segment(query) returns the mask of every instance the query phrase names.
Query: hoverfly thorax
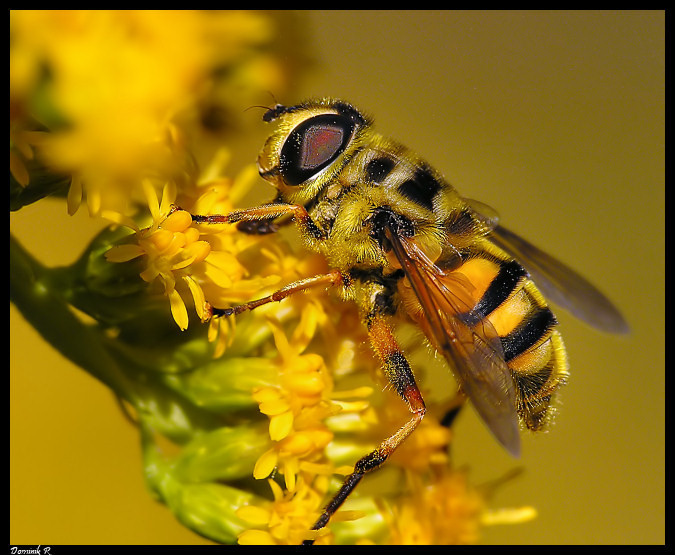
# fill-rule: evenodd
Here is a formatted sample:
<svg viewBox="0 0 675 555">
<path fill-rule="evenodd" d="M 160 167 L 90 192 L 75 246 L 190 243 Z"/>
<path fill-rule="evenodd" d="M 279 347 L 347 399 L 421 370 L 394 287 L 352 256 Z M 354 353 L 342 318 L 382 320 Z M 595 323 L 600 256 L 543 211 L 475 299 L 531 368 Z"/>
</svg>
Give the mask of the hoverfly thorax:
<svg viewBox="0 0 675 555">
<path fill-rule="evenodd" d="M 324 100 L 312 101 L 293 107 L 275 106 L 264 115 L 263 120 L 276 123 L 276 129 L 266 142 L 258 158 L 258 167 L 261 176 L 276 187 L 286 202 L 304 204 L 317 196 L 324 185 L 330 181 L 330 177 L 338 174 L 353 152 L 358 148 L 360 131 L 370 123 L 364 116 L 349 104 Z"/>
</svg>

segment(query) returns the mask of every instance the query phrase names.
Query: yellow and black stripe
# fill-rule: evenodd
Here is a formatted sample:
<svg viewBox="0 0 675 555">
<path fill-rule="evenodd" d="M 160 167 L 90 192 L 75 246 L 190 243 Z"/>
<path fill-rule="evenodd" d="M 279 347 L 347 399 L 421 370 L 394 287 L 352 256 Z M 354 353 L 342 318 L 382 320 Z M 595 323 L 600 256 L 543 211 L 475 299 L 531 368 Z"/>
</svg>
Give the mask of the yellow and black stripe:
<svg viewBox="0 0 675 555">
<path fill-rule="evenodd" d="M 523 266 L 485 239 L 478 242 L 455 271 L 465 275 L 475 288 L 472 293 L 475 303 L 474 307 L 466 317 L 466 323 L 474 325 L 487 318 L 492 324 L 500 338 L 504 353 L 504 359 L 510 369 L 516 386 L 517 410 L 520 419 L 529 430 L 540 430 L 550 417 L 550 405 L 553 394 L 558 387 L 564 384 L 568 376 L 568 367 L 565 349 L 559 333 L 555 328 L 558 322 Z"/>
</svg>

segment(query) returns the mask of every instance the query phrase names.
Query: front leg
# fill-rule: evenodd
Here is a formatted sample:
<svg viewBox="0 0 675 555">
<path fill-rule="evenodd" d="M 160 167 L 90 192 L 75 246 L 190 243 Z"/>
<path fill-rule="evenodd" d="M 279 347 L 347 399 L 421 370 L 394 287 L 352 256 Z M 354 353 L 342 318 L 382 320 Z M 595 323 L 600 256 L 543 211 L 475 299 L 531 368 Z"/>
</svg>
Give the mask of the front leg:
<svg viewBox="0 0 675 555">
<path fill-rule="evenodd" d="M 326 238 L 326 234 L 319 228 L 311 218 L 304 206 L 281 203 L 273 203 L 252 208 L 234 210 L 228 214 L 220 215 L 192 215 L 192 218 L 195 223 L 205 223 L 209 224 L 226 223 L 270 221 L 283 216 L 292 216 L 302 233 L 309 238 L 315 240 L 321 240 Z"/>
<path fill-rule="evenodd" d="M 251 235 L 263 235 L 275 233 L 282 227 L 290 224 L 293 220 L 292 216 L 284 216 L 284 217 L 261 220 L 255 220 L 241 221 L 237 223 L 237 229 L 242 232 Z M 283 203 L 282 197 L 279 193 L 275 199 L 265 204 L 278 204 Z"/>
</svg>

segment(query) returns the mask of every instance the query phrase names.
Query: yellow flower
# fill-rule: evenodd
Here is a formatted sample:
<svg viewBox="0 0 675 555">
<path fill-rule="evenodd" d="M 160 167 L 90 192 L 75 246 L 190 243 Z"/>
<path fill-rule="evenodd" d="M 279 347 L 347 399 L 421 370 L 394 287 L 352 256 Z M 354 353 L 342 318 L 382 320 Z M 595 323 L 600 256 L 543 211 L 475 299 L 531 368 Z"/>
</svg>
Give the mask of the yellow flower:
<svg viewBox="0 0 675 555">
<path fill-rule="evenodd" d="M 270 321 L 280 361 L 279 386 L 259 388 L 254 391 L 254 398 L 259 403 L 260 411 L 269 417 L 269 433 L 273 446 L 258 459 L 253 473 L 255 478 L 265 478 L 278 468 L 285 478 L 286 488 L 292 492 L 295 488 L 297 475 L 303 468 L 304 462 L 315 463 L 323 460 L 325 448 L 333 438 L 333 434 L 324 422 L 326 418 L 337 413 L 341 408 L 331 401 L 332 381 L 322 357 L 314 353 L 303 354 L 317 327 L 317 314 L 320 310 L 314 302 L 304 306 L 300 321 L 290 342 L 279 325 Z"/>
<path fill-rule="evenodd" d="M 190 213 L 226 213 L 232 210 L 232 200 L 247 191 L 257 173 L 252 165 L 243 169 L 234 180 L 222 177 L 209 181 L 200 180 L 190 191 L 191 195 L 183 194 L 177 198 L 177 188 L 173 182 L 166 183 L 160 201 L 150 180 L 143 180 L 142 187 L 152 221 L 151 225 L 142 229 L 130 218 L 119 212 L 104 210 L 101 215 L 115 223 L 127 226 L 135 231 L 136 243 L 114 246 L 105 255 L 110 262 L 122 263 L 143 256 L 145 264 L 140 277 L 149 284 L 157 280 L 164 286 L 164 294 L 168 297 L 173 318 L 182 330 L 188 328 L 188 315 L 184 295 L 191 298 L 198 316 L 203 321 L 210 319 L 209 304 L 248 300 L 254 294 L 280 280 L 278 275 L 257 276 L 246 280 L 250 272 L 238 259 L 241 252 L 261 243 L 261 238 L 243 235 L 230 225 L 209 225 L 193 223 Z M 222 173 L 222 165 L 228 157 L 220 154 L 205 171 L 210 178 L 214 172 Z M 227 329 L 227 319 L 214 319 L 217 326 Z M 176 201 L 191 211 L 176 209 Z M 222 348 L 216 352 L 222 355 Z"/>
<path fill-rule="evenodd" d="M 26 162 L 35 158 L 35 147 L 43 142 L 46 137 L 46 133 L 35 131 L 28 131 L 21 128 L 18 123 L 14 124 L 10 123 L 10 172 L 22 187 L 26 187 L 30 181 L 30 177 L 29 172 L 26 166 Z"/>
<path fill-rule="evenodd" d="M 330 543 L 330 535 L 327 530 L 315 531 L 310 530 L 321 511 L 321 505 L 327 486 L 328 479 L 320 475 L 311 485 L 302 480 L 298 481 L 296 490 L 284 492 L 280 486 L 272 480 L 267 480 L 273 492 L 274 500 L 262 506 L 249 505 L 241 508 L 236 513 L 238 517 L 250 524 L 250 528 L 241 533 L 238 538 L 238 543 L 242 545 L 299 545 L 306 539 L 317 539 L 317 544 Z"/>
<path fill-rule="evenodd" d="M 139 176 L 180 183 L 191 170 L 192 162 L 185 149 L 185 136 L 198 137 L 205 119 L 198 114 L 205 105 L 212 112 L 241 114 L 241 106 L 253 105 L 252 96 L 261 91 L 283 89 L 283 78 L 277 62 L 261 49 L 275 38 L 273 27 L 266 14 L 246 11 L 40 10 L 12 10 L 10 16 L 10 112 L 36 120 L 49 129 L 49 136 L 39 148 L 40 159 L 53 171 L 78 176 L 69 195 L 68 210 L 73 213 L 85 197 L 91 215 L 98 215 L 103 209 L 127 213 Z M 28 177 L 14 154 L 13 168 L 20 182 L 26 182 Z M 217 78 L 222 67 L 227 67 L 229 79 Z M 265 73 L 254 72 L 256 67 L 266 67 Z M 181 132 L 177 133 L 176 121 L 180 123 Z"/>
<path fill-rule="evenodd" d="M 146 256 L 145 268 L 140 275 L 143 280 L 150 283 L 157 279 L 164 285 L 164 293 L 169 299 L 173 318 L 182 330 L 188 327 L 188 316 L 184 301 L 176 289 L 177 280 L 182 280 L 192 295 L 199 318 L 204 318 L 205 301 L 202 289 L 192 275 L 190 266 L 204 261 L 211 251 L 211 247 L 208 242 L 200 240 L 200 233 L 192 224 L 192 219 L 189 213 L 183 210 L 173 211 L 173 202 L 175 198 L 175 188 L 170 183 L 165 186 L 160 205 L 151 182 L 143 181 L 143 187 L 147 196 L 149 209 L 153 220 L 151 226 L 140 230 L 134 222 L 117 213 L 105 210 L 102 215 L 115 222 L 126 225 L 136 232 L 137 243 L 112 247 L 105 255 L 110 262 L 125 262 L 141 256 Z"/>
<path fill-rule="evenodd" d="M 418 477 L 413 477 L 410 494 L 401 497 L 395 501 L 389 512 L 384 513 L 391 532 L 388 543 L 394 544 L 421 545 L 437 544 L 452 545 L 477 543 L 480 521 L 484 506 L 484 501 L 478 491 L 470 487 L 464 473 L 444 467 L 436 477 L 426 483 Z"/>
</svg>

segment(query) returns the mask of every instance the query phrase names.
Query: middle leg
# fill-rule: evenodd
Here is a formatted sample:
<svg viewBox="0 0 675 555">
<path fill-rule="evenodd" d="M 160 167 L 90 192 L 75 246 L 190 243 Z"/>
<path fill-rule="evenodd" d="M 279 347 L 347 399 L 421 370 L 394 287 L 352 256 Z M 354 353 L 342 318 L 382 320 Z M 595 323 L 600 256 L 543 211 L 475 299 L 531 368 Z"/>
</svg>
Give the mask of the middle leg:
<svg viewBox="0 0 675 555">
<path fill-rule="evenodd" d="M 322 274 L 293 282 L 265 297 L 232 307 L 226 308 L 221 308 L 209 307 L 212 316 L 227 316 L 239 314 L 248 310 L 252 310 L 267 303 L 280 301 L 296 293 L 317 287 L 329 287 L 340 284 L 345 284 L 345 280 L 343 274 L 338 270 L 333 270 L 325 274 Z"/>
<path fill-rule="evenodd" d="M 359 460 L 355 465 L 353 473 L 347 476 L 342 486 L 325 508 L 323 512 L 312 528 L 318 530 L 326 526 L 333 515 L 356 487 L 366 473 L 373 471 L 383 465 L 399 445 L 410 435 L 423 419 L 426 411 L 425 405 L 409 364 L 400 349 L 391 329 L 382 316 L 375 316 L 368 322 L 368 329 L 371 342 L 375 351 L 382 362 L 387 378 L 408 406 L 412 414 L 409 420 L 398 430 L 384 441 L 374 450 Z M 314 540 L 306 540 L 304 544 L 311 544 Z"/>
</svg>

